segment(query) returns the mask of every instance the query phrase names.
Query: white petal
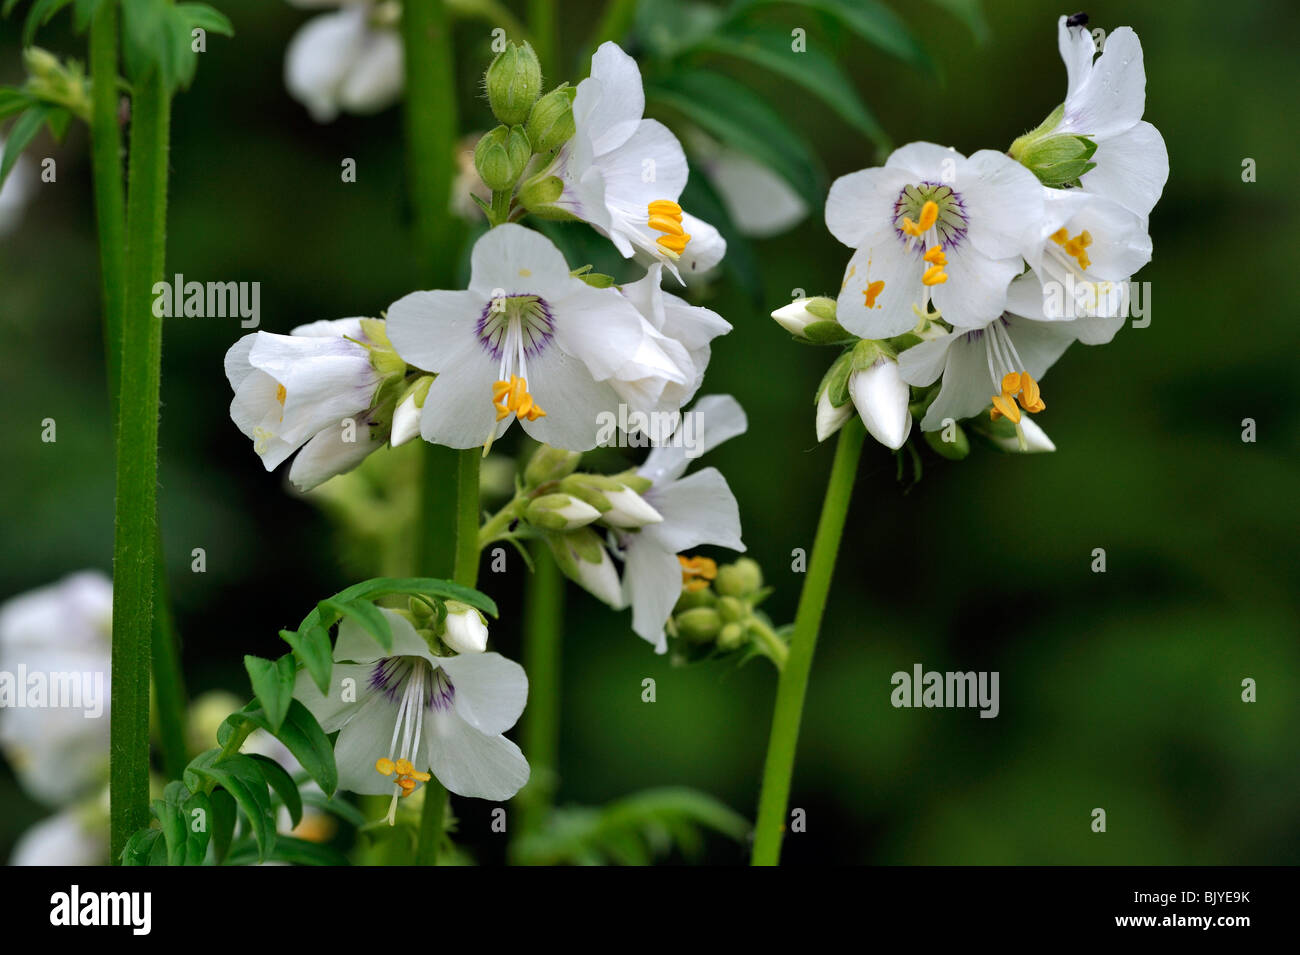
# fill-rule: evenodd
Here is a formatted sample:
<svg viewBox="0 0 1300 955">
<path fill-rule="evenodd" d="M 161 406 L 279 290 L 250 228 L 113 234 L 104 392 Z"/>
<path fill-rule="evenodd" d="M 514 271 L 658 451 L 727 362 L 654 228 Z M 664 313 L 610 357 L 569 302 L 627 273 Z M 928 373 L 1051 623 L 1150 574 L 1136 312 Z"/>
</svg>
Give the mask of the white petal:
<svg viewBox="0 0 1300 955">
<path fill-rule="evenodd" d="M 432 772 L 449 791 L 461 796 L 500 801 L 513 797 L 529 779 L 529 766 L 519 748 L 503 736 L 482 734 L 454 713 L 434 713 L 425 721 L 428 758 Z"/>
<path fill-rule="evenodd" d="M 593 54 L 590 78 L 579 83 L 574 102 L 575 122 L 591 140 L 595 155 L 601 155 L 623 144 L 635 131 L 643 116 L 645 103 L 640 72 L 635 60 L 613 42 L 606 42 Z"/>
<path fill-rule="evenodd" d="M 362 704 L 343 726 L 335 743 L 335 756 L 340 788 L 360 794 L 389 795 L 394 791 L 394 782 L 377 771 L 375 765 L 379 758 L 391 758 L 394 754 L 388 751 L 398 716 L 398 701 L 390 701 L 383 693 L 364 693 Z M 426 713 L 425 727 L 427 731 L 430 714 Z"/>
<path fill-rule="evenodd" d="M 471 291 L 439 291 L 415 291 L 392 303 L 387 310 L 386 332 L 397 354 L 407 363 L 423 370 L 438 373 L 455 366 L 461 353 L 469 343 L 477 344 L 477 326 L 491 300 L 490 293 L 481 294 Z"/>
<path fill-rule="evenodd" d="M 1023 262 L 1018 256 L 1002 259 L 990 259 L 971 246 L 963 246 L 948 256 L 947 273 L 950 280 L 932 288 L 934 302 L 945 320 L 956 327 L 965 328 L 982 327 L 998 317 L 1005 307 L 1008 285 L 1023 270 Z"/>
<path fill-rule="evenodd" d="M 727 440 L 747 431 L 747 416 L 738 401 L 729 395 L 709 395 L 699 399 L 683 417 L 682 424 L 669 442 L 653 448 L 638 473 L 656 484 L 677 479 L 685 472 L 691 459 L 698 457 Z"/>
<path fill-rule="evenodd" d="M 318 122 L 329 122 L 339 113 L 338 90 L 364 41 L 366 30 L 364 9 L 355 7 L 312 18 L 299 29 L 290 42 L 285 61 L 285 82 L 290 94 L 303 103 Z"/>
<path fill-rule="evenodd" d="M 623 579 L 624 599 L 632 608 L 632 627 L 635 633 L 652 644 L 658 654 L 666 651 L 666 638 L 664 626 L 682 591 L 682 569 L 675 553 L 657 546 L 655 541 L 638 534 L 627 547 Z"/>
<path fill-rule="evenodd" d="M 925 340 L 901 352 L 898 357 L 899 371 L 902 379 L 912 385 L 925 386 L 932 384 L 943 372 L 948 359 L 948 351 L 957 340 L 962 337 L 960 333 L 949 333 L 936 338 Z"/>
<path fill-rule="evenodd" d="M 854 408 L 852 401 L 846 402 L 838 408 L 831 404 L 828 393 L 823 391 L 818 400 L 816 409 L 815 426 L 817 441 L 823 442 L 832 435 L 839 431 L 852 415 Z"/>
<path fill-rule="evenodd" d="M 1087 26 L 1066 27 L 1067 16 L 1061 16 L 1058 20 L 1058 48 L 1067 70 L 1067 99 L 1075 94 L 1091 70 L 1096 47 L 1094 40 Z"/>
<path fill-rule="evenodd" d="M 861 337 L 875 339 L 892 337 L 911 330 L 919 322 L 913 306 L 919 306 L 923 287 L 921 280 L 925 266 L 919 246 L 908 252 L 892 224 L 887 224 L 865 240 L 849 261 L 837 301 L 837 321 L 846 329 Z M 865 293 L 870 285 L 878 281 L 885 283 L 875 297 L 871 308 L 867 308 Z"/>
<path fill-rule="evenodd" d="M 915 184 L 921 181 L 952 183 L 955 189 L 966 188 L 964 169 L 966 158 L 954 148 L 927 142 L 921 141 L 907 144 L 894 150 L 886 161 L 885 168 L 903 170 L 907 175 L 906 182 Z"/>
<path fill-rule="evenodd" d="M 391 432 L 389 441 L 392 447 L 398 447 L 408 442 L 418 436 L 420 432 L 420 425 L 421 409 L 417 407 L 415 402 L 416 396 L 411 394 L 401 401 L 394 410 Z"/>
<path fill-rule="evenodd" d="M 832 183 L 825 206 L 825 219 L 828 230 L 840 241 L 851 248 L 858 249 L 870 239 L 879 242 L 879 234 L 886 225 L 892 226 L 895 214 L 895 204 L 904 187 L 917 179 L 904 169 L 886 166 L 861 170 L 838 178 Z"/>
<path fill-rule="evenodd" d="M 612 210 L 644 219 L 648 217 L 648 203 L 658 199 L 677 200 L 685 186 L 688 174 L 686 157 L 679 141 L 667 127 L 655 120 L 642 120 L 633 135 L 618 148 L 596 158 L 595 163 L 602 173 L 605 185 L 605 200 Z"/>
<path fill-rule="evenodd" d="M 1160 197 L 1169 174 L 1168 153 L 1162 136 L 1149 122 L 1139 122 L 1124 133 L 1100 143 L 1091 160 L 1098 165 L 1079 180 L 1084 189 L 1116 201 L 1140 216 L 1147 216 Z"/>
<path fill-rule="evenodd" d="M 1042 186 L 1032 172 L 1006 155 L 992 150 L 982 150 L 970 156 L 969 167 L 979 177 L 972 182 L 968 174 L 952 185 L 961 193 L 969 218 L 968 241 L 988 258 L 999 259 L 1022 254 L 1039 244 L 1040 224 L 1045 214 Z"/>
<path fill-rule="evenodd" d="M 519 664 L 493 652 L 487 652 L 441 658 L 439 662 L 448 675 L 454 687 L 454 705 L 457 714 L 478 731 L 490 735 L 500 734 L 514 726 L 525 708 L 529 683 L 525 672 Z"/>
<path fill-rule="evenodd" d="M 228 350 L 224 359 L 224 366 L 227 377 L 233 391 L 237 391 L 247 376 L 254 370 L 250 360 L 251 351 L 257 337 L 257 332 L 240 337 Z"/>
<path fill-rule="evenodd" d="M 989 334 L 985 329 L 967 333 L 951 332 L 940 392 L 930 406 L 922 421 L 922 430 L 933 431 L 942 428 L 946 419 L 958 420 L 971 417 L 979 413 L 989 405 L 996 388 L 989 373 L 985 337 Z"/>
<path fill-rule="evenodd" d="M 1109 33 L 1104 42 L 1104 50 L 1080 84 L 1066 99 L 1063 129 L 1094 137 L 1098 141 L 1121 134 L 1141 120 L 1144 111 L 1146 82 L 1142 49 L 1136 34 L 1128 27 L 1119 27 Z"/>
<path fill-rule="evenodd" d="M 371 29 L 367 33 L 351 68 L 342 83 L 338 93 L 338 102 L 341 108 L 351 113 L 368 114 L 383 110 L 397 101 L 404 87 L 403 43 L 395 30 Z"/>
<path fill-rule="evenodd" d="M 309 710 L 327 734 L 335 732 L 350 720 L 373 693 L 367 685 L 373 668 L 373 663 L 357 664 L 335 663 L 331 671 L 330 692 L 323 695 L 305 668 L 297 674 L 293 696 Z M 352 702 L 345 702 L 345 687 L 348 691 L 346 695 Z"/>
<path fill-rule="evenodd" d="M 362 663 L 374 663 L 388 656 L 417 656 L 434 665 L 440 659 L 433 656 L 423 638 L 418 634 L 409 620 L 402 614 L 387 608 L 379 608 L 389 623 L 393 642 L 391 651 L 386 651 L 373 636 L 351 617 L 345 617 L 340 623 L 334 650 L 334 660 Z"/>
<path fill-rule="evenodd" d="M 793 227 L 808 214 L 808 205 L 782 178 L 744 153 L 724 147 L 713 160 L 706 162 L 706 172 L 725 204 L 729 215 L 739 231 L 746 236 L 764 238 L 782 233 Z"/>
<path fill-rule="evenodd" d="M 300 491 L 309 491 L 333 477 L 351 470 L 357 466 L 371 453 L 384 446 L 384 440 L 372 437 L 371 429 L 364 416 L 356 416 L 354 431 L 337 425 L 324 428 L 308 441 L 295 458 L 289 473 L 289 482 Z M 344 436 L 352 432 L 355 440 L 347 441 Z"/>
<path fill-rule="evenodd" d="M 445 622 L 445 630 L 442 638 L 449 647 L 461 654 L 481 654 L 486 650 L 488 635 L 488 628 L 477 611 L 471 609 L 447 614 Z"/>
<path fill-rule="evenodd" d="M 509 223 L 489 230 L 476 242 L 471 255 L 471 277 L 469 288 L 486 301 L 501 295 L 538 295 L 554 306 L 557 299 L 571 293 L 575 283 L 590 288 L 570 275 L 570 270 L 558 248 L 540 233 L 517 224 Z"/>
<path fill-rule="evenodd" d="M 609 381 L 594 381 L 591 372 L 583 362 L 567 354 L 554 345 L 529 361 L 528 386 L 535 401 L 547 414 L 532 421 L 522 420 L 521 425 L 529 436 L 542 443 L 572 451 L 586 451 L 594 448 L 605 420 L 617 420 L 619 397 Z M 426 417 L 429 404 L 426 398 Z"/>
<path fill-rule="evenodd" d="M 909 435 L 912 421 L 908 408 L 910 389 L 900 376 L 897 361 L 882 359 L 867 369 L 853 372 L 849 377 L 848 387 L 852 401 L 869 433 L 879 442 L 893 451 L 901 448 Z"/>
<path fill-rule="evenodd" d="M 717 545 L 743 552 L 738 504 L 724 477 L 714 468 L 706 468 L 679 480 L 655 487 L 649 492 L 653 504 L 664 519 L 662 523 L 647 525 L 638 533 L 648 536 L 665 550 L 677 554 L 705 544 Z"/>
</svg>

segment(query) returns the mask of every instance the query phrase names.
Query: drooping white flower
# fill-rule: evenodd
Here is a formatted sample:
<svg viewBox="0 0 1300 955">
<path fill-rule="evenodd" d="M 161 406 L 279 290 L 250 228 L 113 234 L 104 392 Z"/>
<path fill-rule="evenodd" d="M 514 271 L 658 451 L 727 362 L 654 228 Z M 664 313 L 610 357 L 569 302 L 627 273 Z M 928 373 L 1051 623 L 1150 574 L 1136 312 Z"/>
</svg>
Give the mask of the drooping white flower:
<svg viewBox="0 0 1300 955">
<path fill-rule="evenodd" d="M 1026 257 L 1031 267 L 1041 277 L 1045 295 L 1044 306 L 1049 318 L 1118 317 L 1128 305 L 1127 281 L 1152 257 L 1152 244 L 1144 218 L 1109 199 L 1077 189 L 1044 189 L 1045 216 L 1040 243 Z"/>
<path fill-rule="evenodd" d="M 10 171 L 8 176 L 0 188 L 0 237 L 3 237 L 15 229 L 31 196 L 34 173 L 28 158 L 20 157 Z M 3 155 L 5 144 L 4 138 L 0 136 L 0 155 Z"/>
<path fill-rule="evenodd" d="M 691 401 L 701 384 L 711 355 L 711 340 L 732 330 L 732 325 L 716 313 L 704 307 L 692 305 L 679 297 L 662 289 L 662 263 L 652 263 L 643 279 L 622 286 L 623 295 L 635 306 L 652 330 L 646 340 L 658 346 L 671 361 L 671 367 L 656 375 L 633 377 L 654 366 L 648 360 L 631 362 L 626 372 L 616 376 L 616 389 L 633 403 L 669 415 Z M 669 433 L 651 433 L 651 440 L 658 442 L 667 438 Z"/>
<path fill-rule="evenodd" d="M 837 321 L 847 329 L 864 338 L 881 339 L 912 330 L 931 299 L 949 324 L 966 328 L 980 328 L 1002 313 L 1009 283 L 1023 270 L 1022 257 L 1036 243 L 1044 214 L 1042 188 L 1033 174 L 1004 154 L 984 149 L 967 158 L 954 150 L 919 141 L 894 150 L 884 166 L 863 170 L 838 178 L 831 187 L 825 209 L 827 228 L 843 243 L 854 249 L 837 302 Z"/>
<path fill-rule="evenodd" d="M 392 821 L 398 800 L 432 776 L 457 795 L 500 801 L 512 797 L 528 780 L 529 767 L 519 748 L 502 734 L 517 722 L 526 701 L 527 679 L 521 666 L 495 653 L 478 652 L 446 657 L 435 656 L 405 616 L 384 608 L 392 630 L 393 648 L 389 654 L 349 618 L 340 623 L 329 692 L 323 695 L 307 673 L 299 673 L 294 695 L 313 713 L 326 733 L 341 731 L 334 746 L 340 788 L 361 794 L 393 794 L 389 817 Z"/>
<path fill-rule="evenodd" d="M 815 428 L 818 442 L 823 442 L 829 437 L 839 431 L 852 415 L 855 409 L 851 400 L 837 407 L 831 403 L 829 396 L 829 389 L 823 389 L 819 394 L 816 407 Z"/>
<path fill-rule="evenodd" d="M 633 630 L 662 654 L 667 648 L 664 626 L 688 579 L 711 560 L 684 556 L 684 552 L 703 545 L 716 545 L 743 552 L 738 505 L 723 475 L 714 468 L 705 468 L 684 477 L 693 451 L 700 454 L 745 431 L 748 425 L 743 409 L 732 396 L 706 396 L 698 400 L 690 412 L 702 428 L 699 445 L 692 450 L 683 442 L 672 441 L 654 448 L 637 472 L 652 484 L 643 497 L 663 519 L 634 531 L 615 532 L 617 548 L 624 561 L 622 588 L 625 601 L 632 606 Z"/>
<path fill-rule="evenodd" d="M 25 789 L 38 799 L 56 805 L 71 802 L 106 781 L 109 752 L 109 694 L 112 587 L 109 578 L 95 570 L 72 575 L 58 582 L 10 599 L 0 607 L 0 746 Z"/>
<path fill-rule="evenodd" d="M 1067 91 L 1061 120 L 1053 133 L 1087 136 L 1098 145 L 1090 160 L 1097 165 L 1081 177 L 1080 186 L 1087 191 L 1112 199 L 1139 216 L 1146 217 L 1160 197 L 1169 174 L 1168 154 L 1163 138 L 1153 125 L 1143 120 L 1146 81 L 1142 47 L 1135 32 L 1127 26 L 1114 29 L 1105 37 L 1104 52 L 1094 60 L 1096 45 L 1087 26 L 1067 26 L 1067 16 L 1058 20 L 1058 46 L 1067 70 Z"/>
<path fill-rule="evenodd" d="M 104 811 L 103 826 L 97 824 L 97 815 L 94 809 L 83 805 L 65 809 L 36 823 L 22 833 L 15 844 L 8 863 L 11 866 L 93 866 L 105 864 L 108 860 L 109 847 L 107 815 Z"/>
<path fill-rule="evenodd" d="M 317 122 L 330 122 L 341 112 L 364 114 L 380 111 L 398 101 L 404 86 L 403 46 L 396 28 L 396 5 L 365 0 L 291 0 L 295 5 L 307 7 L 339 6 L 337 11 L 316 16 L 301 27 L 290 42 L 285 61 L 285 84 L 291 95 L 304 104 Z"/>
<path fill-rule="evenodd" d="M 587 222 L 609 238 L 624 257 L 663 262 L 678 280 L 707 271 L 722 259 L 727 245 L 714 227 L 682 210 L 677 202 L 688 179 L 687 159 L 677 138 L 659 122 L 643 118 L 645 98 L 637 63 L 614 42 L 606 42 L 593 54 L 591 75 L 578 85 L 573 106 L 575 134 L 534 181 L 558 178 L 563 191 L 547 205 Z"/>
<path fill-rule="evenodd" d="M 994 416 L 1004 415 L 1019 425 L 1022 410 L 1036 413 L 1045 407 L 1037 382 L 1074 341 L 1099 345 L 1109 341 L 1123 324 L 1124 318 L 1083 317 L 1071 320 L 1049 318 L 1043 309 L 1044 295 L 1039 278 L 1031 270 L 1012 283 L 1005 313 L 981 329 L 959 329 L 910 347 L 899 355 L 899 367 L 902 378 L 913 385 L 926 386 L 942 377 L 942 387 L 921 422 L 923 431 L 941 430 L 946 419 L 958 420 L 971 417 L 992 405 Z"/>
<path fill-rule="evenodd" d="M 848 377 L 848 393 L 869 434 L 885 447 L 895 451 L 902 447 L 911 431 L 912 417 L 909 409 L 910 389 L 900 376 L 898 362 L 886 357 L 882 357 L 867 368 L 854 371 Z"/>
<path fill-rule="evenodd" d="M 655 409 L 641 406 L 635 392 L 622 386 L 627 379 L 665 376 L 675 366 L 655 340 L 655 331 L 620 292 L 612 288 L 598 289 L 571 275 L 562 255 L 546 237 L 518 225 L 508 224 L 491 229 L 474 245 L 470 289 L 463 291 L 427 291 L 411 293 L 389 306 L 387 332 L 398 354 L 409 363 L 438 375 L 429 387 L 421 415 L 421 432 L 426 440 L 460 449 L 490 444 L 517 418 L 530 437 L 553 446 L 579 452 L 595 447 L 604 412 L 616 416 L 620 401 L 645 414 Z"/>
<path fill-rule="evenodd" d="M 486 651 L 488 636 L 488 628 L 480 613 L 474 608 L 449 602 L 443 637 L 444 642 L 459 654 L 482 653 Z"/>
<path fill-rule="evenodd" d="M 268 472 L 302 447 L 290 471 L 289 480 L 301 490 L 309 490 L 333 476 L 351 469 L 386 440 L 387 432 L 374 426 L 370 410 L 383 379 L 373 362 L 369 345 L 382 345 L 370 336 L 382 334 L 383 323 L 372 319 L 352 318 L 317 322 L 295 328 L 289 336 L 257 331 L 238 340 L 225 355 L 225 371 L 235 395 L 229 412 L 237 427 L 250 439 Z"/>
<path fill-rule="evenodd" d="M 685 135 L 698 169 L 706 175 L 722 200 L 733 223 L 741 234 L 756 238 L 767 238 L 787 231 L 806 217 L 809 211 L 807 203 L 779 176 L 768 167 L 742 152 L 723 145 L 696 129 L 688 129 Z"/>
</svg>

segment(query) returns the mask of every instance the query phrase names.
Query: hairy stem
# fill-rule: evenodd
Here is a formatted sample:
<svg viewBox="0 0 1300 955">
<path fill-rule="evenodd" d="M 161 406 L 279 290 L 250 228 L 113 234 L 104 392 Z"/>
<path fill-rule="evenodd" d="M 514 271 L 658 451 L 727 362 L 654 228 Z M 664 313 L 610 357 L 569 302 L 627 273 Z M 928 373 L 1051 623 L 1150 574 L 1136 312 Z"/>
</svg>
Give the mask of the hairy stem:
<svg viewBox="0 0 1300 955">
<path fill-rule="evenodd" d="M 136 84 L 130 145 L 125 300 L 121 333 L 121 369 L 116 447 L 116 502 L 115 509 L 110 792 L 111 804 L 111 859 L 117 860 L 130 834 L 148 824 L 150 670 L 157 550 L 156 499 L 161 336 L 161 323 L 151 310 L 152 285 L 161 277 L 164 261 L 170 97 L 157 70 Z"/>
<path fill-rule="evenodd" d="M 518 796 L 522 817 L 516 832 L 525 833 L 535 830 L 543 823 L 552 805 L 558 782 L 561 649 L 564 602 L 564 578 L 548 549 L 539 543 L 535 550 L 535 568 L 526 585 L 523 613 L 523 665 L 529 681 L 529 702 L 522 730 L 522 747 L 531 767 L 530 782 Z"/>
<path fill-rule="evenodd" d="M 817 638 L 831 583 L 865 433 L 859 417 L 854 416 L 844 425 L 839 437 L 806 578 L 799 601 L 793 633 L 786 662 L 780 673 L 762 783 L 752 858 L 753 865 L 776 865 L 779 861 L 799 730 Z"/>
</svg>

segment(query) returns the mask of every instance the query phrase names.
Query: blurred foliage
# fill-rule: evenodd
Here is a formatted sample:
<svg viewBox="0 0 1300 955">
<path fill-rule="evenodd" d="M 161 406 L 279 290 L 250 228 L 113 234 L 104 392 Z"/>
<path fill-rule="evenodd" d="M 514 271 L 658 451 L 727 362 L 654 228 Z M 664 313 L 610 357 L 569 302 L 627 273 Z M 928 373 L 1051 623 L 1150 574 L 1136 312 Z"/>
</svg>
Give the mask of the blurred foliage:
<svg viewBox="0 0 1300 955">
<path fill-rule="evenodd" d="M 806 810 L 808 830 L 785 841 L 790 863 L 1295 863 L 1300 855 L 1300 772 L 1293 738 L 1300 719 L 1297 481 L 1300 477 L 1300 381 L 1292 365 L 1300 330 L 1293 304 L 1271 302 L 1253 281 L 1284 273 L 1298 212 L 1293 180 L 1297 7 L 1278 0 L 1090 5 L 1094 26 L 1133 25 L 1143 41 L 1148 79 L 1147 117 L 1165 134 L 1173 171 L 1151 223 L 1156 258 L 1140 275 L 1154 290 L 1151 327 L 1126 329 L 1105 349 L 1073 348 L 1046 379 L 1047 429 L 1060 450 L 1026 459 L 978 454 L 957 465 L 928 456 L 923 481 L 904 495 L 890 454 L 867 451 L 811 685 L 791 805 Z M 262 283 L 263 329 L 281 332 L 308 320 L 374 313 L 416 285 L 403 183 L 399 110 L 317 126 L 283 89 L 283 49 L 306 12 L 268 0 L 222 0 L 238 38 L 214 44 L 174 115 L 168 274 Z M 878 161 L 882 144 L 842 100 L 826 98 L 763 59 L 767 37 L 801 27 L 893 142 L 928 139 L 965 150 L 1004 148 L 1062 100 L 1066 76 L 1055 46 L 1058 6 L 1034 0 L 988 2 L 983 22 L 962 2 L 750 3 L 739 31 L 646 30 L 640 50 L 651 87 L 700 94 L 679 62 L 744 87 L 798 136 L 768 146 L 793 151 L 806 139 L 819 183 Z M 0 240 L 0 419 L 8 467 L 0 471 L 0 596 L 18 593 L 81 567 L 110 565 L 112 473 L 99 324 L 97 271 L 85 129 L 74 122 L 61 145 L 39 132 L 31 155 L 57 158 L 58 182 L 39 185 L 20 231 Z M 221 355 L 244 330 L 232 319 L 171 319 L 164 332 L 161 509 L 189 683 L 244 692 L 243 653 L 273 655 L 304 604 L 353 582 L 370 553 L 337 554 L 329 520 L 262 468 L 230 420 Z M 671 667 L 629 632 L 626 620 L 571 589 L 565 655 L 560 804 L 597 805 L 643 787 L 694 786 L 752 817 L 775 682 L 766 668 Z M 736 329 L 716 345 L 705 392 L 734 393 L 750 412 L 751 432 L 711 453 L 740 499 L 748 546 L 777 590 L 766 606 L 777 621 L 792 617 L 801 576 L 790 571 L 792 549 L 809 547 L 831 454 L 814 440 L 812 396 L 828 354 L 794 345 L 766 314 L 801 288 L 810 295 L 836 289 L 849 254 L 824 231 L 819 206 L 793 232 L 752 243 L 752 264 L 701 293 Z M 1002 713 L 986 721 L 971 710 L 892 709 L 889 676 L 920 661 L 928 669 L 999 670 Z M 465 20 L 456 32 L 465 131 L 490 125 L 475 76 L 490 59 L 490 25 Z M 889 9 L 933 66 L 836 23 L 833 8 Z M 0 856 L 22 828 L 43 814 L 0 767 Z M 461 838 L 480 862 L 501 861 L 486 805 L 457 801 Z M 565 0 L 564 62 L 577 63 L 600 4 Z M 523 566 L 512 554 L 506 576 L 482 575 L 505 620 L 517 615 Z M 575 261 L 619 269 L 586 227 L 561 226 Z M 0 84 L 21 84 L 18 23 L 0 23 Z M 62 55 L 85 56 L 67 17 L 53 19 L 39 41 Z M 502 653 L 518 658 L 517 631 L 503 624 L 493 634 Z M 707 860 L 737 861 L 734 844 L 708 841 Z M 650 111 L 677 126 L 683 95 Z M 190 573 L 191 548 L 207 549 L 207 573 Z M 1089 831 L 1092 808 L 1107 809 L 1107 834 Z M 58 443 L 39 442 L 44 417 L 58 421 Z M 357 183 L 340 183 L 342 158 L 357 159 Z M 1240 702 L 1244 677 L 1258 680 L 1258 703 Z M 1094 547 L 1107 549 L 1107 573 L 1089 571 Z M 642 703 L 641 680 L 657 680 L 657 703 Z M 1258 442 L 1240 440 L 1245 417 L 1258 422 Z M 1244 159 L 1258 163 L 1258 182 L 1242 182 Z"/>
</svg>

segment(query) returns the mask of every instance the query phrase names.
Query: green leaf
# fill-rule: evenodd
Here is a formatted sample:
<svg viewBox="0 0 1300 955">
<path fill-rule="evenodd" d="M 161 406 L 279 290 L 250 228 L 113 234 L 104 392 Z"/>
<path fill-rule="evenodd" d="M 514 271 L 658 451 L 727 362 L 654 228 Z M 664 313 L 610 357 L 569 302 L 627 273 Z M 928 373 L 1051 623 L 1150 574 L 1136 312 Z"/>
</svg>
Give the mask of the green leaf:
<svg viewBox="0 0 1300 955">
<path fill-rule="evenodd" d="M 281 836 L 277 838 L 275 846 L 268 860 L 294 865 L 319 866 L 348 866 L 351 862 L 341 853 L 331 847 L 289 836 Z M 252 842 L 242 841 L 232 851 L 226 861 L 226 865 L 247 865 L 257 860 L 256 849 Z"/>
<path fill-rule="evenodd" d="M 176 5 L 176 11 L 191 28 L 197 27 L 209 32 L 230 36 L 234 36 L 234 29 L 230 20 L 223 14 L 209 5 L 200 3 L 181 3 Z"/>
<path fill-rule="evenodd" d="M 192 761 L 188 769 L 202 779 L 210 780 L 230 794 L 247 819 L 258 846 L 259 858 L 264 861 L 274 844 L 276 835 L 275 818 L 266 779 L 258 762 L 243 754 L 233 754 L 218 760 L 205 754 Z"/>
<path fill-rule="evenodd" d="M 47 126 L 56 141 L 61 142 L 66 132 L 71 119 L 71 112 L 65 108 L 56 107 L 49 114 L 46 119 Z"/>
<path fill-rule="evenodd" d="M 163 798 L 152 801 L 152 807 L 154 814 L 159 820 L 166 844 L 167 864 L 171 866 L 179 866 L 185 864 L 188 829 L 181 805 L 191 795 L 188 789 L 181 781 L 172 781 L 165 786 Z"/>
<path fill-rule="evenodd" d="M 339 598 L 330 598 L 320 602 L 318 606 L 323 614 L 332 614 L 335 618 L 346 617 L 354 620 L 375 639 L 382 649 L 391 653 L 393 646 L 391 626 L 386 616 L 374 604 L 364 600 L 343 600 Z"/>
<path fill-rule="evenodd" d="M 647 100 L 669 107 L 703 128 L 728 145 L 741 151 L 767 166 L 789 183 L 813 209 L 824 204 L 823 176 L 818 162 L 805 141 L 757 94 L 733 79 L 703 70 L 690 70 L 658 81 L 646 89 Z"/>
<path fill-rule="evenodd" d="M 72 0 L 35 0 L 29 12 L 24 25 L 22 45 L 27 46 L 32 45 L 38 28 L 46 23 L 65 6 L 69 4 Z"/>
<path fill-rule="evenodd" d="M 22 89 L 14 87 L 0 87 L 0 118 L 22 112 L 38 101 Z"/>
<path fill-rule="evenodd" d="M 937 75 L 937 66 L 904 22 L 892 9 L 877 0 L 748 0 L 740 5 L 742 10 L 777 4 L 801 6 L 821 11 L 833 17 L 868 43 L 903 61 Z"/>
<path fill-rule="evenodd" d="M 237 807 L 233 796 L 224 790 L 219 789 L 213 791 L 210 796 L 211 810 L 209 825 L 215 860 L 219 865 L 226 857 L 231 845 L 237 816 Z"/>
<path fill-rule="evenodd" d="M 495 602 L 480 591 L 438 578 L 374 578 L 352 586 L 337 594 L 334 599 L 342 600 L 346 602 L 363 599 L 373 602 L 381 597 L 395 594 L 432 596 L 462 602 L 474 607 L 495 618 L 500 616 Z"/>
<path fill-rule="evenodd" d="M 37 103 L 26 110 L 13 124 L 6 138 L 3 158 L 0 162 L 0 186 L 1 188 L 22 152 L 36 135 L 49 117 L 58 108 L 46 103 Z"/>
<path fill-rule="evenodd" d="M 205 859 L 207 848 L 211 839 L 215 823 L 213 801 L 206 793 L 192 793 L 182 804 L 182 812 L 187 832 L 187 838 L 184 865 L 201 865 Z M 195 823 L 202 821 L 202 826 L 196 830 Z M 196 818 L 196 813 L 203 814 Z"/>
<path fill-rule="evenodd" d="M 322 627 L 316 625 L 305 636 L 299 632 L 283 630 L 279 634 L 293 649 L 296 655 L 323 694 L 328 693 L 332 668 L 332 649 L 328 634 Z"/>
<path fill-rule="evenodd" d="M 155 844 L 162 836 L 162 830 L 155 828 L 143 828 L 134 833 L 128 840 L 121 853 L 121 863 L 125 866 L 147 866 Z"/>
<path fill-rule="evenodd" d="M 250 754 L 250 758 L 257 762 L 271 788 L 289 811 L 292 825 L 296 826 L 301 822 L 303 806 L 301 796 L 297 785 L 287 771 L 275 760 L 259 754 Z"/>
<path fill-rule="evenodd" d="M 5 0 L 3 7 L 0 11 L 0 15 L 7 17 L 12 11 L 19 1 L 20 0 Z"/>
<path fill-rule="evenodd" d="M 890 139 L 876 118 L 861 100 L 849 79 L 832 56 L 815 43 L 797 52 L 793 50 L 789 33 L 781 28 L 766 26 L 744 26 L 736 25 L 706 37 L 691 48 L 691 52 L 709 52 L 743 59 L 802 86 L 824 100 L 851 126 L 876 143 L 882 152 L 887 152 L 891 146 Z"/>
<path fill-rule="evenodd" d="M 984 44 L 990 36 L 990 29 L 983 12 L 980 0 L 929 0 L 935 5 L 947 10 L 959 19 L 969 29 L 977 44 Z"/>
<path fill-rule="evenodd" d="M 236 724 L 246 720 L 274 735 L 280 740 L 327 795 L 332 795 L 337 788 L 338 781 L 333 746 L 311 712 L 296 698 L 290 704 L 287 715 L 278 731 L 272 731 L 265 714 L 255 703 L 251 703 L 238 713 L 232 715 L 218 731 L 218 740 L 224 744 Z"/>
<path fill-rule="evenodd" d="M 85 31 L 104 0 L 75 0 L 74 15 L 74 29 L 79 34 Z"/>
<path fill-rule="evenodd" d="M 354 805 L 337 797 L 332 798 L 314 790 L 300 791 L 304 805 L 332 814 L 359 828 L 367 825 L 368 821 L 365 817 Z"/>
<path fill-rule="evenodd" d="M 253 655 L 246 655 L 244 661 L 255 696 L 265 712 L 270 731 L 274 734 L 283 722 L 292 700 L 296 676 L 293 654 L 286 654 L 273 662 Z"/>
</svg>

